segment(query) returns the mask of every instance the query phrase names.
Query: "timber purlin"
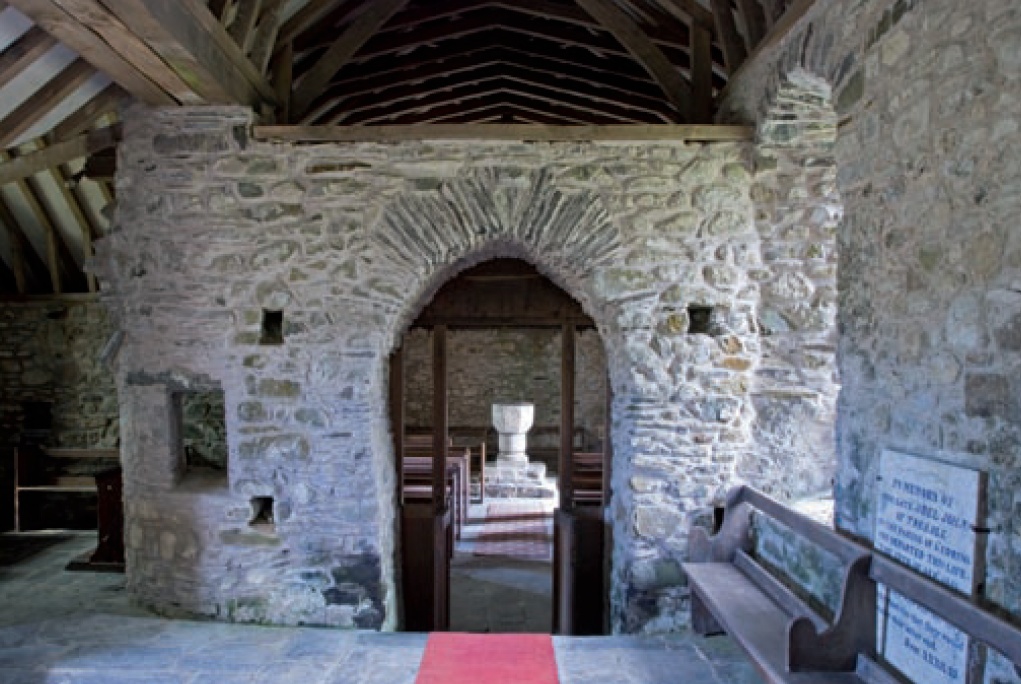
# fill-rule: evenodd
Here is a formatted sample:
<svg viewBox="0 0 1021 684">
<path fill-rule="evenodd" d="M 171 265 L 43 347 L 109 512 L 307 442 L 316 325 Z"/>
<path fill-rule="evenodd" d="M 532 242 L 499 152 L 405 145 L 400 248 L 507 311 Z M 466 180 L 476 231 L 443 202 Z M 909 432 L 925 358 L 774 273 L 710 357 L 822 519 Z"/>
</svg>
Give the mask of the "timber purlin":
<svg viewBox="0 0 1021 684">
<path fill-rule="evenodd" d="M 1021 628 L 976 602 L 798 513 L 748 486 L 739 486 L 729 493 L 720 532 L 711 536 L 702 528 L 694 527 L 689 544 L 689 562 L 682 564 L 691 588 L 691 617 L 693 630 L 705 636 L 726 632 L 748 655 L 767 682 L 850 684 L 860 682 L 894 683 L 900 681 L 880 664 L 876 655 L 877 604 L 875 583 L 881 582 L 999 652 L 1021 667 Z M 840 599 L 833 620 L 825 620 L 753 557 L 752 527 L 754 515 L 764 515 L 784 525 L 807 542 L 828 552 L 840 562 L 843 569 Z"/>
</svg>

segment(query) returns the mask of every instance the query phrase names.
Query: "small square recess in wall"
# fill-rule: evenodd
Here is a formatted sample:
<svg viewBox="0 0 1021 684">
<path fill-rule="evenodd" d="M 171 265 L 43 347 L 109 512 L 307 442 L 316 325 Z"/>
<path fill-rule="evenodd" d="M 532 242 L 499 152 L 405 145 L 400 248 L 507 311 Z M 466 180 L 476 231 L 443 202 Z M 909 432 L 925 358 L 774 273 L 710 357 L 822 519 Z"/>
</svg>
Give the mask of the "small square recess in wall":
<svg viewBox="0 0 1021 684">
<path fill-rule="evenodd" d="M 264 345 L 283 344 L 284 340 L 283 329 L 283 311 L 263 310 L 261 332 L 259 343 Z"/>
<path fill-rule="evenodd" d="M 710 330 L 710 322 L 712 314 L 712 307 L 700 305 L 690 305 L 687 310 L 688 314 L 689 322 L 688 330 L 689 334 L 709 334 Z"/>
</svg>

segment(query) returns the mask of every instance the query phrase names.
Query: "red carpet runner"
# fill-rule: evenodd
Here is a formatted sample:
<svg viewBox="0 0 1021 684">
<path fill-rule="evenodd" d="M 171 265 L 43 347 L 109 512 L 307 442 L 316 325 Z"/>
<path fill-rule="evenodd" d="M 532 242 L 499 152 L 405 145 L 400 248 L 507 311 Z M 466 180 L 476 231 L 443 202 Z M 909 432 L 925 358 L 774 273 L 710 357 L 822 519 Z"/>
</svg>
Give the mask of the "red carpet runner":
<svg viewBox="0 0 1021 684">
<path fill-rule="evenodd" d="M 546 509 L 541 501 L 518 501 L 495 501 L 488 505 L 487 512 L 482 533 L 478 536 L 473 553 L 478 556 L 500 556 L 528 560 L 552 560 L 552 513 Z"/>
<path fill-rule="evenodd" d="M 492 634 L 430 633 L 416 684 L 558 684 L 555 656 L 551 636 L 543 634 Z"/>
</svg>

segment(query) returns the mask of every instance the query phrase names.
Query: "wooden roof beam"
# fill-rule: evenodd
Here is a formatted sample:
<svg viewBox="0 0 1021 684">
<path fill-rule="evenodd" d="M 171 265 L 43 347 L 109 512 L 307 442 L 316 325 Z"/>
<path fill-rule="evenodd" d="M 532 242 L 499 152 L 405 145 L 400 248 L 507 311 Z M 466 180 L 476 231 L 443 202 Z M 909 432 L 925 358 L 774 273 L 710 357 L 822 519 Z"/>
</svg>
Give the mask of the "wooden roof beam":
<svg viewBox="0 0 1021 684">
<path fill-rule="evenodd" d="M 634 123 L 635 119 L 611 113 L 607 113 L 587 102 L 580 106 L 565 103 L 557 97 L 537 96 L 529 92 L 525 86 L 502 79 L 495 79 L 462 88 L 439 92 L 415 102 L 408 102 L 407 106 L 383 107 L 364 111 L 346 122 L 367 125 L 423 123 L 433 119 L 448 116 L 464 109 L 466 103 L 499 94 L 499 100 L 525 107 L 533 108 L 542 101 L 542 107 L 555 115 L 595 124 L 615 124 Z"/>
<path fill-rule="evenodd" d="M 402 103 L 409 108 L 419 107 L 425 96 L 455 92 L 465 92 L 492 82 L 503 82 L 515 92 L 548 101 L 568 104 L 603 114 L 611 114 L 625 121 L 659 121 L 663 123 L 674 123 L 677 112 L 665 112 L 659 102 L 644 106 L 635 106 L 634 100 L 607 97 L 591 85 L 567 79 L 550 78 L 545 72 L 501 64 L 492 64 L 478 69 L 468 78 L 435 79 L 421 85 L 390 89 L 390 97 L 380 93 L 373 93 L 341 102 L 337 108 L 338 114 L 323 118 L 333 125 L 342 124 L 366 110 L 399 109 Z"/>
<path fill-rule="evenodd" d="M 147 77 L 133 64 L 117 52 L 100 37 L 81 23 L 71 14 L 53 0 L 9 0 L 10 4 L 30 18 L 40 27 L 76 52 L 97 69 L 105 74 L 142 102 L 154 105 L 169 105 L 176 104 L 175 100 Z"/>
<path fill-rule="evenodd" d="M 766 21 L 765 14 L 762 7 L 757 0 L 737 0 L 737 5 L 744 22 L 746 43 L 746 47 L 748 52 L 752 51 L 764 37 L 766 32 Z"/>
<path fill-rule="evenodd" d="M 613 113 L 624 120 L 654 120 L 667 123 L 676 121 L 676 114 L 660 101 L 642 99 L 636 96 L 614 96 L 612 91 L 603 90 L 594 84 L 525 67 L 498 63 L 481 64 L 466 74 L 457 73 L 447 76 L 429 79 L 422 83 L 392 87 L 355 97 L 342 99 L 335 108 L 336 114 L 321 118 L 324 123 L 339 124 L 359 112 L 406 102 L 412 106 L 429 94 L 469 89 L 482 83 L 497 80 L 504 80 L 525 94 L 583 107 L 595 106 L 602 113 Z"/>
<path fill-rule="evenodd" d="M 95 74 L 95 68 L 83 59 L 77 59 L 56 75 L 0 121 L 0 148 L 9 147 L 24 133 L 49 113 Z"/>
<path fill-rule="evenodd" d="M 91 154 L 115 146 L 120 139 L 121 131 L 120 124 L 95 130 L 68 140 L 56 143 L 35 151 L 0 162 L 0 185 L 20 181 L 44 170 Z"/>
<path fill-rule="evenodd" d="M 254 34 L 250 55 L 250 59 L 260 73 L 266 74 L 272 56 L 277 34 L 280 28 L 280 14 L 283 8 L 283 0 L 269 0 L 262 14 Z"/>
<path fill-rule="evenodd" d="M 374 0 L 369 8 L 348 27 L 307 72 L 301 78 L 291 100 L 293 114 L 301 116 L 327 85 L 334 74 L 397 12 L 405 6 L 408 0 Z"/>
<path fill-rule="evenodd" d="M 717 32 L 724 53 L 728 74 L 734 74 L 748 56 L 743 40 L 738 32 L 733 12 L 730 5 L 730 0 L 710 0 L 716 24 Z"/>
<path fill-rule="evenodd" d="M 262 8 L 263 0 L 238 0 L 237 5 L 238 9 L 233 21 L 228 28 L 228 33 L 243 53 L 247 54 L 251 46 L 254 33 Z"/>
<path fill-rule="evenodd" d="M 555 63 L 541 57 L 495 45 L 481 49 L 464 51 L 460 56 L 418 64 L 413 66 L 351 80 L 335 81 L 328 92 L 336 101 L 338 111 L 354 98 L 371 94 L 378 101 L 395 88 L 405 87 L 409 84 L 429 84 L 432 80 L 472 71 L 496 64 L 503 65 L 509 74 L 519 69 L 539 75 L 551 82 L 573 83 L 577 92 L 590 91 L 598 96 L 627 102 L 655 113 L 673 114 L 673 110 L 662 98 L 662 93 L 656 85 L 649 81 L 639 81 L 623 78 L 614 78 L 612 74 L 568 63 Z M 331 121 L 326 115 L 322 120 Z"/>
<path fill-rule="evenodd" d="M 208 103 L 239 104 L 257 107 L 263 104 L 276 104 L 276 94 L 264 76 L 260 73 L 211 12 L 200 0 L 102 0 L 103 4 L 126 25 L 165 62 L 170 65 L 187 84 Z"/>
<path fill-rule="evenodd" d="M 288 44 L 293 42 L 297 36 L 306 31 L 324 16 L 328 12 L 335 8 L 343 9 L 348 7 L 359 0 L 313 0 L 309 0 L 305 5 L 281 25 L 273 51 L 275 56 Z"/>
<path fill-rule="evenodd" d="M 47 266 L 35 249 L 17 220 L 2 197 L 0 197 L 0 222 L 6 227 L 10 239 L 13 256 L 13 268 L 16 277 L 19 294 L 25 294 L 36 288 L 42 289 L 43 278 L 38 275 L 48 271 Z"/>
<path fill-rule="evenodd" d="M 45 195 L 36 178 L 28 177 L 14 181 L 17 187 L 44 234 L 46 242 L 47 262 L 52 291 L 57 294 L 64 292 L 69 284 L 73 290 L 84 280 L 84 275 L 74 258 L 63 236 L 57 227 L 59 222 L 54 215 L 52 208 L 44 202 Z M 5 161 L 10 157 L 0 154 L 0 159 Z"/>
<path fill-rule="evenodd" d="M 684 79 L 662 51 L 646 36 L 634 21 L 609 0 L 575 0 L 579 5 L 587 11 L 612 33 L 617 39 L 642 65 L 663 90 L 667 98 L 677 109 L 685 121 L 692 122 L 692 103 L 693 95 L 691 85 Z"/>
<path fill-rule="evenodd" d="M 57 40 L 38 26 L 33 26 L 3 51 L 0 55 L 0 89 L 8 83 L 22 71 L 57 44 Z"/>
<path fill-rule="evenodd" d="M 628 88 L 655 97 L 663 97 L 660 88 L 629 55 L 598 57 L 588 49 L 563 46 L 545 38 L 529 37 L 492 27 L 487 31 L 452 40 L 444 41 L 398 60 L 385 56 L 349 64 L 331 81 L 331 88 L 359 87 L 367 83 L 385 84 L 388 78 L 442 62 L 450 62 L 481 51 L 496 50 L 517 56 L 519 60 L 542 62 L 544 66 L 566 73 L 578 72 L 580 78 L 592 77 L 602 83 L 628 83 Z"/>
<path fill-rule="evenodd" d="M 52 142 L 61 142 L 92 128 L 102 116 L 107 116 L 117 117 L 121 104 L 127 101 L 130 97 L 121 87 L 114 83 L 109 85 L 55 126 L 49 135 Z"/>
<path fill-rule="evenodd" d="M 519 123 L 526 123 L 548 125 L 578 125 L 584 122 L 568 119 L 552 115 L 548 112 L 527 109 L 500 102 L 496 104 L 484 104 L 479 107 L 448 117 L 431 120 L 432 125 L 485 123 L 491 121 L 498 123 L 509 117 L 513 118 Z"/>
<path fill-rule="evenodd" d="M 419 27 L 412 31 L 395 32 L 383 31 L 371 38 L 351 61 L 355 63 L 366 61 L 383 55 L 406 54 L 415 49 L 427 49 L 438 43 L 491 31 L 512 34 L 520 42 L 519 35 L 549 41 L 558 45 L 585 49 L 601 55 L 634 57 L 615 37 L 604 30 L 598 31 L 557 21 L 536 21 L 515 12 L 499 8 L 489 13 L 478 13 L 452 20 Z M 661 49 L 683 67 L 688 65 L 689 57 L 686 48 L 665 46 Z"/>
</svg>

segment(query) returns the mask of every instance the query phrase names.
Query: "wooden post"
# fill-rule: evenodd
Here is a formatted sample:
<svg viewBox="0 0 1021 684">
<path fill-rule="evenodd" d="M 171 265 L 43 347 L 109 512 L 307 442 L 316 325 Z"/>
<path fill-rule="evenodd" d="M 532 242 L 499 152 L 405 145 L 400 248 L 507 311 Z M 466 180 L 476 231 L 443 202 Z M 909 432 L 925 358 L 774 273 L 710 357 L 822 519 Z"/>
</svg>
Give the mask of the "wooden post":
<svg viewBox="0 0 1021 684">
<path fill-rule="evenodd" d="M 404 370 L 403 347 L 399 346 L 391 355 L 389 367 L 389 395 L 391 426 L 395 459 L 395 467 L 398 497 L 398 505 L 403 504 L 403 478 L 404 404 Z"/>
<path fill-rule="evenodd" d="M 432 484 L 433 488 L 432 497 L 435 512 L 440 513 L 445 509 L 447 434 L 448 430 L 447 391 L 447 376 L 446 325 L 436 325 L 433 329 L 433 358 L 432 362 L 433 376 L 433 414 L 432 427 L 433 445 Z"/>
<path fill-rule="evenodd" d="M 561 412 L 559 476 L 560 488 L 560 508 L 566 511 L 573 510 L 573 446 L 575 371 L 575 327 L 573 323 L 564 323 L 562 327 Z"/>
</svg>

